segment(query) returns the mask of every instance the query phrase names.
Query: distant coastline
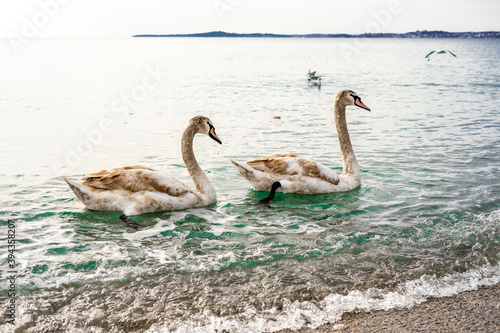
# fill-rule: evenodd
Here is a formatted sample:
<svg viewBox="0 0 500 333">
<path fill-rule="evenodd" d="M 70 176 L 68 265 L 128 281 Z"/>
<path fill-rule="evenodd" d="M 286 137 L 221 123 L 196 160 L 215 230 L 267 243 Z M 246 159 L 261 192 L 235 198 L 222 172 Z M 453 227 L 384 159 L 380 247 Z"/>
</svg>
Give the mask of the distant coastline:
<svg viewBox="0 0 500 333">
<path fill-rule="evenodd" d="M 231 33 L 220 31 L 215 31 L 202 33 L 184 34 L 142 34 L 132 36 L 134 37 L 181 37 L 216 38 L 500 38 L 500 31 L 466 32 L 430 31 L 425 30 L 419 31 L 404 33 L 375 33 L 353 34 L 322 34 L 318 33 L 312 34 L 284 34 L 262 33 Z"/>
</svg>

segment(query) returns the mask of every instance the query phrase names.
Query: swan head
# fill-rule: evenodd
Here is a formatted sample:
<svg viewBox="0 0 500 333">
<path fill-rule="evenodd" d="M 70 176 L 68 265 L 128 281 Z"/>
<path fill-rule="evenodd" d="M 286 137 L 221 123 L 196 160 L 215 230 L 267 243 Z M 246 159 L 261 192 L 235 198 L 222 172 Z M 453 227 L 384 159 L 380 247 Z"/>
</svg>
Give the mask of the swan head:
<svg viewBox="0 0 500 333">
<path fill-rule="evenodd" d="M 367 110 L 371 112 L 370 108 L 363 103 L 358 95 L 358 94 L 351 90 L 343 90 L 337 94 L 335 101 L 337 103 L 341 103 L 346 106 L 350 105 L 354 105 Z"/>
<path fill-rule="evenodd" d="M 196 116 L 192 118 L 191 118 L 187 126 L 189 127 L 193 127 L 194 128 L 196 133 L 204 134 L 207 135 L 215 141 L 219 143 L 220 144 L 222 144 L 222 142 L 218 136 L 217 136 L 215 131 L 215 127 L 210 119 L 204 116 Z"/>
</svg>

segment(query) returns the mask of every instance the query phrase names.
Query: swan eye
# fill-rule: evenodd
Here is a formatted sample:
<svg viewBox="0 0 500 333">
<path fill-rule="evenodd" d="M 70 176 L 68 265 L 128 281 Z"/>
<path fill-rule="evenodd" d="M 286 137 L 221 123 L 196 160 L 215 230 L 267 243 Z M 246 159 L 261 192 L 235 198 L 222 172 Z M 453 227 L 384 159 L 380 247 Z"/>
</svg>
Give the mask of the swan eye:
<svg viewBox="0 0 500 333">
<path fill-rule="evenodd" d="M 350 94 L 351 98 L 352 96 L 355 102 L 359 99 L 361 99 L 359 97 L 353 94 Z"/>
</svg>

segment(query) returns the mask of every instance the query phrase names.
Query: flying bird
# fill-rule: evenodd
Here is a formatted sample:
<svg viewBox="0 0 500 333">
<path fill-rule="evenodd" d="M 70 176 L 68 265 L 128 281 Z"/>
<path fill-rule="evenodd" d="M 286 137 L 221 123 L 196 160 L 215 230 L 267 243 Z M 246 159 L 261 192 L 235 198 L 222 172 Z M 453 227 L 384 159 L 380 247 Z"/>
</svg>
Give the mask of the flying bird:
<svg viewBox="0 0 500 333">
<path fill-rule="evenodd" d="M 438 51 L 434 50 L 436 51 L 431 51 L 430 53 L 426 55 L 425 60 L 426 58 L 429 62 L 430 58 L 429 57 L 433 54 L 445 54 L 447 53 L 453 56 L 454 57 L 458 57 L 455 54 L 448 50 L 442 50 Z"/>
</svg>

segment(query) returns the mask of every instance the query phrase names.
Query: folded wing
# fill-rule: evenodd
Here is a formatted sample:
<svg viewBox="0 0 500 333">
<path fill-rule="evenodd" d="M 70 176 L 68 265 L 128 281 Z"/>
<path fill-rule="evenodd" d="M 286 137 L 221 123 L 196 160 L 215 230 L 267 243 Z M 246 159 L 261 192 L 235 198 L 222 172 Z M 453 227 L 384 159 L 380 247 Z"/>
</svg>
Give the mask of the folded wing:
<svg viewBox="0 0 500 333">
<path fill-rule="evenodd" d="M 153 169 L 140 166 L 126 166 L 128 167 L 117 168 L 106 170 L 102 170 L 98 172 L 87 175 L 81 179 L 82 184 L 96 189 L 107 190 L 121 190 L 134 193 L 143 191 L 160 192 L 165 193 L 171 196 L 179 196 L 185 193 L 192 192 L 186 185 L 173 177 L 167 174 L 159 172 Z"/>
<path fill-rule="evenodd" d="M 301 176 L 319 179 L 330 183 L 336 186 L 339 182 L 339 176 L 332 170 L 317 162 L 292 154 L 275 154 L 266 156 L 250 161 L 246 162 L 247 165 L 258 171 L 280 175 L 284 177 L 289 176 Z"/>
</svg>

